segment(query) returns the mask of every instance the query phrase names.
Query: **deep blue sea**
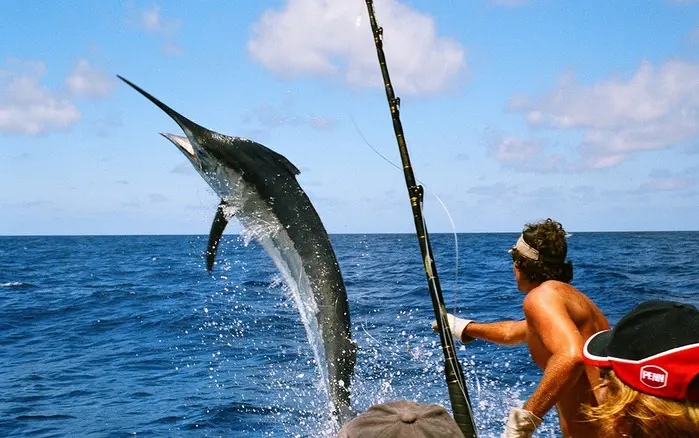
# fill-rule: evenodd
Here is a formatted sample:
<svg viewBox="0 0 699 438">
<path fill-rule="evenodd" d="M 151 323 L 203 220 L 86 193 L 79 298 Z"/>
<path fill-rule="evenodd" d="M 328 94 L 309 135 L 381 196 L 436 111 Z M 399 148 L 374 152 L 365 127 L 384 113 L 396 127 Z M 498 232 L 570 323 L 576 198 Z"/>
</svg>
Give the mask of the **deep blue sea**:
<svg viewBox="0 0 699 438">
<path fill-rule="evenodd" d="M 321 390 L 317 369 L 298 312 L 270 258 L 258 245 L 227 235 L 213 276 L 206 272 L 202 258 L 206 236 L 87 236 L 83 237 L 0 237 L 0 436 L 64 437 L 71 436 L 100 437 L 332 437 L 326 418 L 328 401 Z M 358 361 L 352 387 L 354 407 L 361 411 L 374 403 L 400 398 L 449 405 L 438 338 L 430 328 L 433 312 L 415 235 L 331 235 L 345 279 L 351 311 L 353 337 L 358 341 Z M 637 302 L 657 297 L 699 304 L 699 232 L 664 233 L 576 233 L 569 238 L 569 257 L 575 265 L 574 285 L 589 295 L 614 323 Z M 459 315 L 481 321 L 522 318 L 522 295 L 516 289 L 507 248 L 516 242 L 517 234 L 459 234 L 431 235 L 442 286 L 449 309 L 458 308 Z M 465 372 L 481 436 L 499 436 L 509 407 L 525 400 L 542 373 L 530 363 L 526 347 L 502 347 L 478 341 L 457 351 Z M 550 413 L 538 436 L 558 436 L 555 415 Z"/>
</svg>

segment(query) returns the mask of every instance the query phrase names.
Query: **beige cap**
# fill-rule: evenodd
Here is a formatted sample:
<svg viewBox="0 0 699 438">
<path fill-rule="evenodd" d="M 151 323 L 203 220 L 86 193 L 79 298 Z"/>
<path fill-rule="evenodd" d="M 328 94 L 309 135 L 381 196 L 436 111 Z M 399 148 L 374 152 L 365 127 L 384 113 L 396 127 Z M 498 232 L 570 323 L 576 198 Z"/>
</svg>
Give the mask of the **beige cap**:
<svg viewBox="0 0 699 438">
<path fill-rule="evenodd" d="M 464 438 L 457 424 L 444 407 L 434 404 L 419 404 L 409 400 L 398 400 L 372 406 L 366 411 L 345 425 L 340 431 L 337 438 Z"/>
</svg>

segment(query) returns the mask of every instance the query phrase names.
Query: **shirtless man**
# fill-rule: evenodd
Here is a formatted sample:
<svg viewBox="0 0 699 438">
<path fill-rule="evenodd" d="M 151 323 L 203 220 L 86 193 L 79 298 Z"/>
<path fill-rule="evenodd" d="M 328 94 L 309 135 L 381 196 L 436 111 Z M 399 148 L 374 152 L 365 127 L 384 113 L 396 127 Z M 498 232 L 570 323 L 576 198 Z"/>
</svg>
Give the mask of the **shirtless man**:
<svg viewBox="0 0 699 438">
<path fill-rule="evenodd" d="M 593 389 L 601 382 L 598 369 L 584 366 L 582 352 L 586 340 L 599 331 L 609 329 L 609 324 L 599 308 L 585 295 L 569 284 L 573 275 L 572 262 L 566 261 L 567 249 L 564 230 L 558 222 L 548 219 L 535 224 L 528 224 L 514 247 L 510 249 L 518 289 L 526 295 L 523 301 L 525 320 L 480 323 L 447 315 L 453 335 L 462 342 L 469 342 L 476 338 L 504 345 L 527 343 L 533 360 L 543 371 L 543 376 L 536 389 L 522 408 L 512 408 L 502 438 L 530 437 L 542 421 L 542 417 L 555 405 L 558 411 L 562 433 L 566 438 L 579 438 L 596 437 L 597 433 L 593 424 L 586 420 L 580 409 L 582 404 L 597 406 L 597 401 Z"/>
</svg>

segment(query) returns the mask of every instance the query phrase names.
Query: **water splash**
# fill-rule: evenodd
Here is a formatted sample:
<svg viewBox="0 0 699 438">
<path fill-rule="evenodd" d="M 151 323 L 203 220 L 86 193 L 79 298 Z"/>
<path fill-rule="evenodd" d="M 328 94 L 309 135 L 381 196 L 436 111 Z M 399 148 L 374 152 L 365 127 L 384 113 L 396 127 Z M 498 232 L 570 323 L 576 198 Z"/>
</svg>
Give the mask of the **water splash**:
<svg viewBox="0 0 699 438">
<path fill-rule="evenodd" d="M 268 375 L 263 377 L 264 384 L 280 406 L 292 405 L 297 402 L 307 403 L 308 398 L 316 400 L 313 411 L 319 415 L 307 424 L 323 430 L 334 431 L 338 428 L 337 420 L 332 416 L 333 408 L 329 395 L 328 374 L 323 345 L 323 334 L 317 320 L 318 309 L 309 280 L 304 271 L 302 263 L 280 224 L 270 221 L 263 215 L 242 218 L 244 232 L 235 240 L 241 250 L 259 244 L 271 258 L 276 268 L 268 277 L 271 281 L 263 286 L 265 291 L 277 297 L 271 309 L 242 309 L 243 303 L 250 303 L 250 297 L 242 285 L 229 285 L 224 288 L 224 293 L 215 293 L 212 297 L 213 307 L 220 307 L 222 300 L 229 300 L 228 309 L 224 309 L 217 314 L 206 310 L 207 318 L 201 329 L 211 332 L 218 332 L 219 336 L 211 346 L 223 344 L 230 348 L 241 336 L 248 336 L 254 346 L 255 330 L 279 331 L 280 345 L 286 343 L 285 322 L 278 327 L 273 323 L 281 306 L 288 315 L 289 301 L 296 312 L 294 324 L 298 325 L 299 317 L 305 331 L 307 343 L 303 347 L 312 351 L 312 360 L 300 363 L 286 359 L 280 362 L 287 362 L 282 369 L 271 359 L 266 365 Z M 222 270 L 228 274 L 219 278 L 226 281 L 231 270 L 249 270 L 246 264 L 240 260 L 225 261 Z M 210 373 L 209 378 L 213 385 L 220 385 L 218 377 L 214 371 L 220 367 L 220 356 L 217 352 L 210 361 Z M 231 289 L 239 289 L 245 296 L 228 295 Z M 298 382 L 304 382 L 308 389 L 307 393 L 298 390 Z M 299 428 L 298 419 L 288 422 L 295 428 Z M 265 348 L 275 349 L 262 343 L 258 351 L 263 352 Z M 309 366 L 317 371 L 306 376 Z M 251 285 L 260 292 L 260 283 Z M 231 277 L 240 278 L 240 273 L 232 273 Z M 254 311 L 261 312 L 261 316 L 249 314 Z M 320 430 L 314 430 L 314 436 L 319 436 Z M 296 351 L 299 356 L 304 356 L 305 352 Z M 280 305 L 279 299 L 287 300 Z M 210 321 L 213 316 L 219 321 Z M 302 347 L 295 344 L 297 351 Z M 311 375 L 316 378 L 309 382 Z M 298 392 L 294 397 L 290 392 Z"/>
</svg>

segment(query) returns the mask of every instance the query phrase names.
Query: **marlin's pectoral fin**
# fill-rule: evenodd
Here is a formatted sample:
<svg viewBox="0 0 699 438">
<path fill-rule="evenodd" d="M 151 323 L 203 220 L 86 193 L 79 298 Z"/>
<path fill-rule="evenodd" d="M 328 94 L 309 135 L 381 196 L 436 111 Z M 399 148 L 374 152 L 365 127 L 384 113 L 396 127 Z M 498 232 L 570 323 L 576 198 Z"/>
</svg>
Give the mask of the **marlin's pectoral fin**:
<svg viewBox="0 0 699 438">
<path fill-rule="evenodd" d="M 229 221 L 227 217 L 226 210 L 227 203 L 222 199 L 219 205 L 210 231 L 206 254 L 207 271 L 211 272 L 213 268 L 214 263 L 218 246 L 224 231 Z"/>
</svg>

